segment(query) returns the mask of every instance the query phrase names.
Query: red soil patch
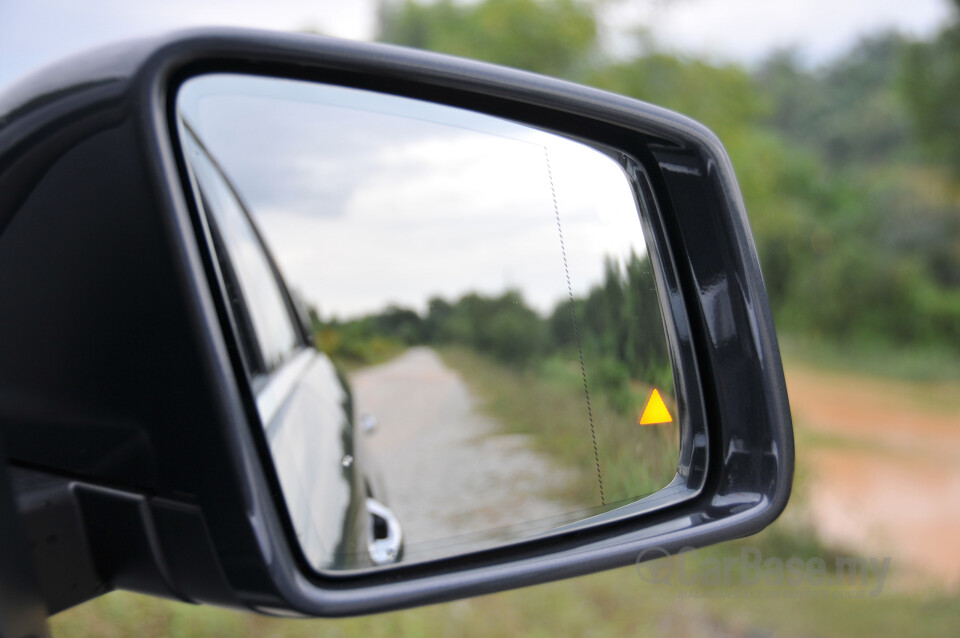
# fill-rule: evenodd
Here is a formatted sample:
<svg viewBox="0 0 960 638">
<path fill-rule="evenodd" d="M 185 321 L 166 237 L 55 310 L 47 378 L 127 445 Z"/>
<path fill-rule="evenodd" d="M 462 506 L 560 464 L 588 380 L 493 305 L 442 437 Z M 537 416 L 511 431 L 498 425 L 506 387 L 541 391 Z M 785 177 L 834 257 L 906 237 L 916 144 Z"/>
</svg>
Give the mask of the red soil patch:
<svg viewBox="0 0 960 638">
<path fill-rule="evenodd" d="M 812 470 L 807 498 L 815 527 L 825 541 L 877 557 L 890 556 L 894 567 L 906 567 L 952 588 L 960 586 L 960 431 L 960 384 L 926 384 L 869 379 L 852 375 L 826 373 L 799 366 L 787 366 L 788 391 L 797 430 L 829 434 L 837 444 L 815 442 L 798 445 L 798 459 Z"/>
</svg>

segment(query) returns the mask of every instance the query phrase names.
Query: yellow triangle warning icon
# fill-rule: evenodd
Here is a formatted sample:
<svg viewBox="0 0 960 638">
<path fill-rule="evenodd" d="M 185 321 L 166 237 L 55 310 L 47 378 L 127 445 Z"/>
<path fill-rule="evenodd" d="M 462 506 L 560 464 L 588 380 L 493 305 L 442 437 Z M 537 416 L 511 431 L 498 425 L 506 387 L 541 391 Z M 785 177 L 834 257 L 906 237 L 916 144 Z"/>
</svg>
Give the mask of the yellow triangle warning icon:
<svg viewBox="0 0 960 638">
<path fill-rule="evenodd" d="M 643 425 L 663 424 L 672 422 L 673 419 L 657 389 L 653 389 L 651 394 L 637 423 Z"/>
</svg>

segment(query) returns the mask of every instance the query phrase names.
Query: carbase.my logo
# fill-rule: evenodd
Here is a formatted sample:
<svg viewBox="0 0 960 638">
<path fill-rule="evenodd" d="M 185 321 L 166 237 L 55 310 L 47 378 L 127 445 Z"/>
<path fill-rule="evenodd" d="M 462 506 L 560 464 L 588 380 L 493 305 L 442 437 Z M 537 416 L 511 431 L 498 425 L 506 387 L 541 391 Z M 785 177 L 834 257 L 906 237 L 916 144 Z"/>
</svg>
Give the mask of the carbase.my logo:
<svg viewBox="0 0 960 638">
<path fill-rule="evenodd" d="M 864 593 L 870 597 L 878 596 L 882 591 L 890 565 L 890 557 L 834 557 L 830 562 L 820 557 L 807 558 L 791 557 L 784 559 L 775 556 L 765 558 L 759 548 L 744 546 L 737 554 L 723 557 L 707 556 L 693 558 L 689 553 L 695 548 L 687 547 L 672 555 L 664 548 L 654 547 L 642 551 L 637 558 L 637 571 L 641 579 L 650 583 L 702 588 L 720 588 L 760 586 L 767 588 L 790 588 L 807 587 L 819 590 L 832 587 L 873 587 Z"/>
</svg>

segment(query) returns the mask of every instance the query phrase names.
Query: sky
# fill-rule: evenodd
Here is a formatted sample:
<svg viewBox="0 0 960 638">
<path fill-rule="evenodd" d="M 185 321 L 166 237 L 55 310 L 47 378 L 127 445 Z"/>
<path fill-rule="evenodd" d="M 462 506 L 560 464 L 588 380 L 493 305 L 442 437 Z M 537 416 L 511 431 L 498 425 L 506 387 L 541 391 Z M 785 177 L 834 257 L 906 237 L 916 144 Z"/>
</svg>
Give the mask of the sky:
<svg viewBox="0 0 960 638">
<path fill-rule="evenodd" d="M 609 157 L 583 144 L 512 122 L 471 111 L 360 90 L 296 81 L 222 74 L 191 79 L 179 93 L 178 110 L 226 174 L 251 211 L 288 284 L 326 317 L 348 318 L 381 311 L 390 304 L 425 312 L 432 296 L 452 301 L 472 292 L 494 297 L 515 289 L 530 306 L 546 317 L 571 293 L 581 297 L 602 281 L 605 257 L 624 264 L 632 254 L 643 256 L 646 246 L 632 190 L 622 168 Z"/>
<path fill-rule="evenodd" d="M 924 37 L 936 32 L 950 15 L 950 4 L 945 0 L 652 0 L 647 2 L 624 2 L 614 9 L 614 23 L 642 23 L 648 25 L 657 44 L 680 52 L 750 64 L 755 63 L 779 47 L 796 47 L 802 60 L 813 67 L 843 54 L 864 34 L 893 29 L 914 37 Z"/>
<path fill-rule="evenodd" d="M 865 33 L 894 28 L 918 37 L 934 33 L 951 12 L 946 0 L 670 0 L 623 0 L 611 3 L 606 18 L 605 38 L 611 49 L 624 50 L 630 31 L 644 24 L 658 44 L 680 52 L 752 64 L 777 47 L 796 46 L 803 59 L 813 66 L 841 54 Z M 0 0 L 0 87 L 31 70 L 69 54 L 104 43 L 159 31 L 192 26 L 230 25 L 282 30 L 313 29 L 330 35 L 352 39 L 371 39 L 375 31 L 376 0 L 169 0 L 150 2 L 119 0 Z"/>
</svg>

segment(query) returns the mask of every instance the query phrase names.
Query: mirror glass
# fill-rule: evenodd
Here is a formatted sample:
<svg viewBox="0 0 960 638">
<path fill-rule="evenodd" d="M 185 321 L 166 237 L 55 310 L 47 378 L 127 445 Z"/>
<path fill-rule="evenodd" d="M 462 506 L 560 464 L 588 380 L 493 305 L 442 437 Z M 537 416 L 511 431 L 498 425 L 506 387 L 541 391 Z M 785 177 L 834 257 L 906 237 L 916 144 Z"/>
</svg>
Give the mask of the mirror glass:
<svg viewBox="0 0 960 638">
<path fill-rule="evenodd" d="M 191 182 L 216 258 L 233 336 L 249 377 L 287 510 L 305 557 L 318 570 L 358 570 L 434 559 L 555 533 L 648 497 L 673 481 L 677 472 L 680 420 L 660 303 L 635 189 L 623 167 L 626 159 L 563 136 L 481 113 L 365 90 L 268 77 L 215 74 L 190 78 L 177 93 L 177 127 Z"/>
</svg>

